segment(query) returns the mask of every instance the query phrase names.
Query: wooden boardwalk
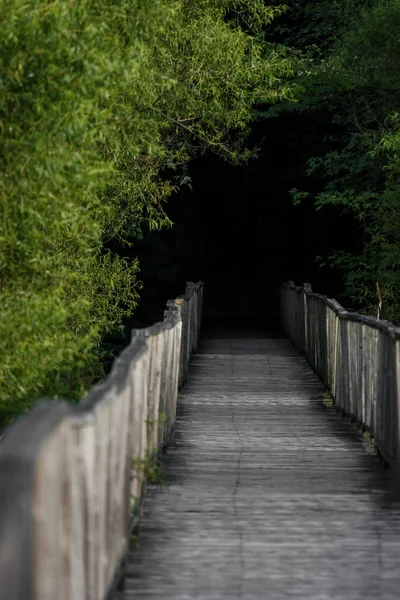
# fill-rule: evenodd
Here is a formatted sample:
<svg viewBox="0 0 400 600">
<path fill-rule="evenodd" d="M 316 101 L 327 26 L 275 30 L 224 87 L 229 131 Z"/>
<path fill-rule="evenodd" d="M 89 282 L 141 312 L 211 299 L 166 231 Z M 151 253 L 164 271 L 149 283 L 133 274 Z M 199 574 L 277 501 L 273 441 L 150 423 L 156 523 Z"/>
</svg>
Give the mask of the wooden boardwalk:
<svg viewBox="0 0 400 600">
<path fill-rule="evenodd" d="M 371 453 L 363 439 L 323 403 L 324 388 L 305 361 L 287 340 L 255 330 L 220 330 L 203 338 L 199 353 L 193 357 L 189 382 L 180 397 L 175 444 L 166 453 L 166 482 L 161 490 L 151 490 L 146 499 L 139 539 L 140 548 L 133 552 L 127 570 L 125 590 L 114 598 L 174 600 L 281 600 L 368 599 L 397 600 L 400 596 L 400 510 L 387 504 L 383 492 L 387 483 L 387 476 L 381 460 Z"/>
</svg>

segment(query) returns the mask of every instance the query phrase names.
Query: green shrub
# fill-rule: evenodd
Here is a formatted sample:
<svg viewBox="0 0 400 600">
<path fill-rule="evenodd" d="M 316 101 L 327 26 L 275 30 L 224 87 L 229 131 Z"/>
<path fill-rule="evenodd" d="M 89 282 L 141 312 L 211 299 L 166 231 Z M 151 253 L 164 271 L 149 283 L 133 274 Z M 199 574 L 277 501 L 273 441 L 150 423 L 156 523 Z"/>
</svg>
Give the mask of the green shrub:
<svg viewBox="0 0 400 600">
<path fill-rule="evenodd" d="M 266 8 L 263 2 L 164 0 L 52 0 L 5 0 L 0 9 L 1 29 L 0 120 L 1 156 L 0 201 L 0 409 L 5 421 L 29 407 L 41 394 L 79 399 L 95 378 L 102 377 L 99 341 L 136 307 L 138 299 L 138 263 L 105 249 L 115 237 L 121 245 L 134 230 L 139 236 L 142 226 L 157 228 L 170 224 L 162 205 L 175 187 L 161 176 L 165 169 L 179 170 L 195 154 L 209 148 L 235 163 L 249 156 L 243 145 L 254 104 L 291 96 L 290 85 L 280 83 L 281 76 L 290 74 L 290 62 L 273 47 L 265 45 L 258 33 L 276 9 Z"/>
</svg>

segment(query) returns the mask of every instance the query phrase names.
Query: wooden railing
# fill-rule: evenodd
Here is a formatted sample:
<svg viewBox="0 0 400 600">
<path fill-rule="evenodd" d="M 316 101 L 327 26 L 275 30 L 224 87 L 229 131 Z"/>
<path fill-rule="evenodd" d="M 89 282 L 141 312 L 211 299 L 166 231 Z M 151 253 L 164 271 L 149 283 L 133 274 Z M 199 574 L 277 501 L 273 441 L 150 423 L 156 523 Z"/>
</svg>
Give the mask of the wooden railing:
<svg viewBox="0 0 400 600">
<path fill-rule="evenodd" d="M 311 364 L 320 375 L 331 392 L 335 405 L 369 430 L 380 452 L 389 464 L 398 467 L 400 461 L 400 329 L 388 322 L 346 311 L 338 302 L 312 292 L 309 283 L 297 288 L 292 281 L 281 285 L 281 316 L 284 332 L 299 350 L 304 353 Z"/>
<path fill-rule="evenodd" d="M 143 330 L 133 330 L 131 342 L 115 362 L 111 374 L 105 382 L 94 387 L 81 403 L 74 407 L 66 402 L 43 401 L 6 431 L 0 448 L 0 600 L 103 600 L 114 584 L 118 570 L 128 546 L 129 528 L 142 494 L 146 466 L 171 437 L 174 427 L 178 386 L 186 380 L 191 353 L 196 350 L 200 334 L 203 285 L 189 283 L 184 296 L 168 303 L 163 322 Z"/>
</svg>

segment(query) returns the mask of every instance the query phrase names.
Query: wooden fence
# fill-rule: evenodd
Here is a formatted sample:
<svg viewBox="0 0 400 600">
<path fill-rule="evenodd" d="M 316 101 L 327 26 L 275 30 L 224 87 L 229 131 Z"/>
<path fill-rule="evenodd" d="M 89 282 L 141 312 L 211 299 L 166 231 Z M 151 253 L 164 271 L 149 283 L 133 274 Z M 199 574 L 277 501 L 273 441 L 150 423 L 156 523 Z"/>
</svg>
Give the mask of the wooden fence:
<svg viewBox="0 0 400 600">
<path fill-rule="evenodd" d="M 173 434 L 178 388 L 186 379 L 191 353 L 196 351 L 200 333 L 203 285 L 189 283 L 184 296 L 168 303 L 163 322 L 146 329 L 132 331 L 132 341 L 115 362 L 111 374 L 105 382 L 94 387 L 83 401 L 75 407 L 65 402 L 41 401 L 29 414 L 7 429 L 0 447 L 0 600 L 103 600 L 114 585 L 117 572 L 127 549 L 130 523 L 141 497 L 146 466 L 156 451 L 163 447 Z"/>
<path fill-rule="evenodd" d="M 284 332 L 301 352 L 305 354 L 310 363 L 320 375 L 331 392 L 335 405 L 369 430 L 380 452 L 389 464 L 397 467 L 400 463 L 400 328 L 388 322 L 346 311 L 339 303 L 324 296 L 312 292 L 309 283 L 297 288 L 292 281 L 281 285 L 281 315 Z"/>
</svg>

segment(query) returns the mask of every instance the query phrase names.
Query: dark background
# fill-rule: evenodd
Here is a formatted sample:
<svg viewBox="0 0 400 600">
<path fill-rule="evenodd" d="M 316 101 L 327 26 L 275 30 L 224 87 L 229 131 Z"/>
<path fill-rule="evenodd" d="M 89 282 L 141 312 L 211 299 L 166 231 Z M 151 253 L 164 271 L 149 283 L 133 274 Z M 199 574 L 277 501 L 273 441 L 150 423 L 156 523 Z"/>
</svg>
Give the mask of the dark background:
<svg viewBox="0 0 400 600">
<path fill-rule="evenodd" d="M 350 216 L 342 214 L 340 208 L 326 208 L 317 212 L 310 198 L 295 207 L 289 192 L 294 187 L 314 194 L 323 188 L 317 176 L 308 177 L 306 173 L 307 159 L 333 149 L 339 133 L 327 111 L 309 113 L 300 111 L 286 113 L 254 123 L 249 140 L 251 146 L 260 145 L 260 156 L 245 167 L 231 166 L 211 152 L 190 163 L 187 175 L 191 178 L 191 189 L 186 185 L 168 201 L 166 211 L 175 224 L 171 230 L 145 233 L 143 240 L 134 247 L 140 261 L 143 283 L 142 298 L 135 315 L 136 324 L 153 322 L 161 317 L 166 299 L 181 294 L 187 281 L 204 280 L 207 286 L 205 316 L 226 317 L 278 317 L 279 285 L 281 281 L 293 280 L 298 284 L 309 281 L 315 291 L 341 300 L 343 287 L 341 272 L 330 268 L 321 268 L 315 257 L 326 256 L 334 249 L 356 250 L 358 244 L 356 224 Z"/>
</svg>

